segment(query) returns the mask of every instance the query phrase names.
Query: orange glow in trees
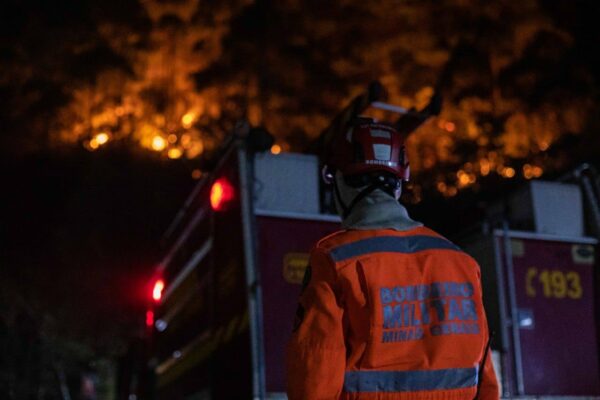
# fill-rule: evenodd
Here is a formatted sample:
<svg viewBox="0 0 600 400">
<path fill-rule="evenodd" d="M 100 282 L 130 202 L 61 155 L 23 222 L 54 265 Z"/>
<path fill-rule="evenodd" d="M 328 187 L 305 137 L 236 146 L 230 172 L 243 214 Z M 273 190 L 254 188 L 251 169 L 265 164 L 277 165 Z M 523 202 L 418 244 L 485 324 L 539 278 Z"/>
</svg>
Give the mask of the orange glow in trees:
<svg viewBox="0 0 600 400">
<path fill-rule="evenodd" d="M 282 149 L 280 145 L 275 144 L 275 145 L 272 146 L 270 151 L 271 151 L 272 154 L 276 155 L 281 153 Z"/>
<path fill-rule="evenodd" d="M 210 196 L 210 200 L 211 206 L 215 211 L 219 211 L 224 210 L 226 206 L 234 197 L 234 189 L 230 183 L 224 178 L 219 178 L 213 185 L 211 189 Z"/>
<path fill-rule="evenodd" d="M 167 145 L 167 141 L 162 137 L 157 135 L 158 136 L 153 137 L 151 144 L 152 149 L 156 151 L 160 151 L 164 150 Z"/>
<path fill-rule="evenodd" d="M 110 137 L 106 132 L 102 132 L 97 135 L 96 135 L 95 139 L 99 146 L 107 143 L 109 141 Z"/>
</svg>

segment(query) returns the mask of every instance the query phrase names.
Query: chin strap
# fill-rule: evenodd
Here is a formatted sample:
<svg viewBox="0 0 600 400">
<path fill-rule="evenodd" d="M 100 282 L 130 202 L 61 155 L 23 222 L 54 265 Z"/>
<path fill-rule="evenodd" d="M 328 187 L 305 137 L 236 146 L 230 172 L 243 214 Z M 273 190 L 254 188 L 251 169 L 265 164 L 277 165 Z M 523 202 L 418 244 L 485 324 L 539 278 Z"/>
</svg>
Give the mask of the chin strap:
<svg viewBox="0 0 600 400">
<path fill-rule="evenodd" d="M 348 207 L 342 199 L 337 182 L 334 179 L 334 189 L 338 202 L 342 208 L 343 214 L 343 219 L 347 218 L 350 214 L 355 206 L 362 200 L 371 193 L 378 188 L 384 186 L 382 182 L 377 182 L 373 183 L 359 193 L 352 201 Z"/>
</svg>

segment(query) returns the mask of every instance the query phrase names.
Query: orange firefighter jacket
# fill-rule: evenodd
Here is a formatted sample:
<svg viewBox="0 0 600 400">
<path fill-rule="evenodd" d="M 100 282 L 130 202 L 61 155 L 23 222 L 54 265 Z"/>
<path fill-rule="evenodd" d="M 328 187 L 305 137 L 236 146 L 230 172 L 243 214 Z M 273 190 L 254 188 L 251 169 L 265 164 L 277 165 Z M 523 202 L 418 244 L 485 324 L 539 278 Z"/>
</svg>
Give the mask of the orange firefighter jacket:
<svg viewBox="0 0 600 400">
<path fill-rule="evenodd" d="M 475 261 L 446 239 L 425 227 L 418 227 L 407 231 L 397 231 L 389 229 L 341 231 L 321 240 L 312 251 L 291 340 L 287 350 L 288 396 L 290 400 L 311 399 L 473 399 L 477 396 L 484 400 L 499 398 L 498 386 L 490 355 L 485 357 L 489 336 L 482 298 L 479 267 Z"/>
</svg>

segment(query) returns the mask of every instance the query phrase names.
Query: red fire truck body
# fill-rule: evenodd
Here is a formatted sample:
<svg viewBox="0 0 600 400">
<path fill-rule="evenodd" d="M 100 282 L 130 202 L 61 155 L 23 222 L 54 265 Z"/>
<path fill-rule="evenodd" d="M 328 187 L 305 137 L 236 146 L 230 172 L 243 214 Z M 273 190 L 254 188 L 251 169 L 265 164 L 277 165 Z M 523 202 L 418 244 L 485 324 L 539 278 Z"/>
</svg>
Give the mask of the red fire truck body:
<svg viewBox="0 0 600 400">
<path fill-rule="evenodd" d="M 319 213 L 319 177 L 317 159 L 311 155 L 255 153 L 249 151 L 244 140 L 239 139 L 229 147 L 217 167 L 198 184 L 168 233 L 172 242 L 156 271 L 155 282 L 164 281 L 164 289 L 151 313 L 150 328 L 152 364 L 155 374 L 155 389 L 159 399 L 250 398 L 270 398 L 285 397 L 284 348 L 291 331 L 301 283 L 311 247 L 322 237 L 339 229 L 338 217 Z"/>
<path fill-rule="evenodd" d="M 599 342 L 600 302 L 599 291 L 600 277 L 597 251 L 599 229 L 597 188 L 599 183 L 596 176 L 591 175 L 574 183 L 535 181 L 530 182 L 488 210 L 487 228 L 460 243 L 481 265 L 485 305 L 491 332 L 495 332 L 492 346 L 497 371 L 500 376 L 503 398 L 533 397 L 546 399 L 561 398 L 600 398 L 600 349 Z"/>
<path fill-rule="evenodd" d="M 308 261 L 308 253 L 317 240 L 339 228 L 339 217 L 321 213 L 318 162 L 316 156 L 295 154 L 272 155 L 266 152 L 250 152 L 245 139 L 239 139 L 228 148 L 217 167 L 198 184 L 168 232 L 170 243 L 152 282 L 163 282 L 164 288 L 151 312 L 148 331 L 151 345 L 149 364 L 154 371 L 154 392 L 158 399 L 285 399 L 284 347 L 290 335 L 301 283 Z M 492 342 L 494 359 L 505 399 L 535 396 L 540 398 L 573 397 L 600 398 L 600 358 L 598 342 L 598 272 L 595 251 L 598 241 L 583 234 L 583 225 L 571 223 L 584 217 L 568 216 L 560 222 L 554 209 L 563 207 L 559 201 L 552 209 L 536 214 L 539 225 L 549 224 L 554 226 L 516 230 L 508 228 L 511 224 L 524 228 L 522 220 L 507 221 L 504 228 L 477 234 L 461 243 L 481 264 L 485 304 L 491 329 L 496 335 Z M 545 182 L 533 184 L 557 194 L 564 188 L 544 188 Z M 547 208 L 552 200 L 542 195 L 538 203 Z M 542 233 L 540 229 L 556 230 L 565 234 Z"/>
<path fill-rule="evenodd" d="M 597 321 L 598 294 L 597 281 L 597 259 L 595 255 L 596 239 L 587 237 L 570 237 L 529 232 L 497 229 L 465 246 L 466 251 L 478 260 L 481 266 L 485 305 L 491 332 L 496 332 L 491 344 L 503 392 L 503 397 L 512 398 L 531 396 L 542 398 L 581 396 L 588 398 L 600 398 L 600 372 Z"/>
</svg>

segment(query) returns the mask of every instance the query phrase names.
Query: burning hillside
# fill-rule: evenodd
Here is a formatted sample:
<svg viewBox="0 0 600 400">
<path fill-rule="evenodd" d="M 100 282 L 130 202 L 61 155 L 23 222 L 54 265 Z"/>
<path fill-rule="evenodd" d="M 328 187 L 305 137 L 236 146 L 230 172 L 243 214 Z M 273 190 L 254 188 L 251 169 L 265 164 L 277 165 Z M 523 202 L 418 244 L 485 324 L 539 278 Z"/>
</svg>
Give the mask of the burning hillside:
<svg viewBox="0 0 600 400">
<path fill-rule="evenodd" d="M 549 5 L 543 1 L 496 1 L 483 4 L 470 0 L 451 0 L 440 2 L 387 1 L 367 2 L 356 0 L 331 2 L 261 1 L 144 0 L 127 2 L 135 11 L 136 24 L 106 17 L 96 18 L 92 35 L 63 51 L 81 64 L 102 63 L 102 68 L 61 73 L 61 78 L 52 77 L 67 100 L 52 114 L 49 135 L 51 146 L 78 145 L 95 152 L 118 141 L 152 151 L 166 158 L 199 160 L 216 148 L 238 118 L 246 118 L 254 125 L 264 124 L 277 138 L 276 150 L 301 150 L 349 99 L 363 90 L 369 81 L 379 79 L 389 91 L 388 101 L 404 107 L 422 107 L 438 88 L 445 98 L 442 114 L 416 131 L 408 141 L 413 171 L 429 176 L 433 188 L 450 197 L 463 188 L 477 186 L 480 179 L 487 176 L 535 178 L 558 165 L 545 154 L 564 135 L 582 135 L 597 106 L 594 101 L 597 89 L 593 68 L 578 56 L 576 23 L 559 25 L 553 17 L 564 10 L 556 3 Z M 25 80 L 35 72 L 18 71 Z M 13 75 L 20 65 L 12 65 Z"/>
</svg>

